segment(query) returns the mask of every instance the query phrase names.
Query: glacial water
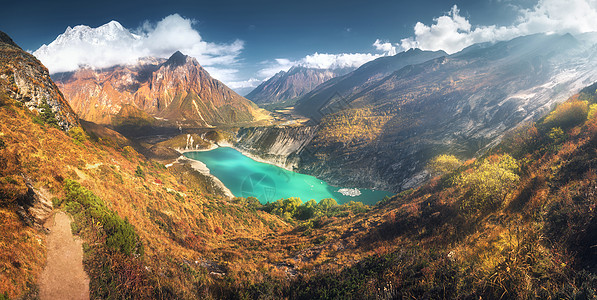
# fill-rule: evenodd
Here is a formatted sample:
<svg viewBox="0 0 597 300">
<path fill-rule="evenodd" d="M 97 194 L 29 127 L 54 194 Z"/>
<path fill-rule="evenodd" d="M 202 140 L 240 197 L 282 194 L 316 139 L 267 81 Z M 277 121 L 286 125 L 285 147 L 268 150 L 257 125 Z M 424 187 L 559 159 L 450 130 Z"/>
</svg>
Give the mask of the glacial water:
<svg viewBox="0 0 597 300">
<path fill-rule="evenodd" d="M 222 181 L 227 188 L 237 197 L 256 197 L 262 203 L 272 202 L 283 198 L 298 197 L 304 202 L 313 199 L 317 201 L 327 198 L 333 198 L 340 204 L 346 203 L 350 201 L 356 201 L 371 205 L 392 194 L 385 191 L 362 189 L 354 189 L 350 187 L 334 187 L 315 177 L 294 172 L 269 164 L 256 161 L 229 147 L 222 147 L 207 151 L 188 152 L 183 155 L 189 158 L 203 162 L 209 169 L 212 174 Z M 339 192 L 343 188 L 344 194 Z M 351 196 L 345 194 L 353 194 Z"/>
</svg>

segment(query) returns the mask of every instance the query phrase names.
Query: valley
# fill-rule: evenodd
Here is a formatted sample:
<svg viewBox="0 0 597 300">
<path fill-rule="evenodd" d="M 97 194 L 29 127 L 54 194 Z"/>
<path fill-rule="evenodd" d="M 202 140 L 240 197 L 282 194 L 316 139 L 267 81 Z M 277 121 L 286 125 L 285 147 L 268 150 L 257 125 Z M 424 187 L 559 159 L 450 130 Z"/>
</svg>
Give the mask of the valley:
<svg viewBox="0 0 597 300">
<path fill-rule="evenodd" d="M 597 296 L 597 214 L 597 35 L 592 32 L 526 32 L 489 41 L 474 42 L 446 51 L 428 47 L 402 49 L 412 38 L 394 44 L 377 39 L 373 46 L 384 53 L 318 53 L 295 59 L 276 58 L 252 63 L 264 67 L 242 81 L 244 61 L 238 55 L 246 45 L 240 40 L 208 42 L 195 31 L 198 21 L 175 15 L 130 30 L 115 20 L 94 28 L 84 25 L 69 27 L 52 42 L 34 51 L 26 51 L 0 30 L 0 300 L 69 298 L 114 299 L 588 299 Z M 441 26 L 448 18 L 464 24 L 455 5 L 449 14 L 434 20 Z M 417 22 L 417 37 L 436 29 Z M 45 67 L 66 60 L 72 63 L 56 72 Z M 243 96 L 236 92 L 249 86 L 254 90 Z M 478 34 L 463 26 L 458 34 Z M 104 60 L 93 66 L 91 58 L 97 55 Z M 101 56 L 113 47 L 118 55 Z M 246 36 L 263 29 L 253 25 Z M 92 45 L 83 56 L 81 45 Z M 63 270 L 72 265 L 77 274 Z"/>
</svg>

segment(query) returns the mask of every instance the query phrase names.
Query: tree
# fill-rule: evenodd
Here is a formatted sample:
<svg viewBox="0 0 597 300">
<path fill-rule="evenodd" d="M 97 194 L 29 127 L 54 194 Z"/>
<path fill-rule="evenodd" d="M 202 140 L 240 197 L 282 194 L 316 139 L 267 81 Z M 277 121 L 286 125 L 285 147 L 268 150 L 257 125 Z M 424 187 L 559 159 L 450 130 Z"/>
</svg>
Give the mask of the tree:
<svg viewBox="0 0 597 300">
<path fill-rule="evenodd" d="M 135 176 L 145 179 L 145 174 L 141 167 L 139 166 L 138 165 L 135 171 Z"/>
<path fill-rule="evenodd" d="M 47 103 L 46 99 L 43 99 L 41 105 L 39 106 L 40 112 L 40 116 L 43 122 L 57 128 L 59 128 L 58 121 L 56 118 L 55 114 L 52 110 L 52 107 Z"/>
<path fill-rule="evenodd" d="M 452 155 L 439 155 L 432 159 L 428 164 L 428 168 L 434 176 L 443 175 L 450 173 L 457 169 L 462 163 L 459 159 Z"/>
<path fill-rule="evenodd" d="M 270 211 L 272 213 L 289 219 L 293 218 L 297 214 L 298 210 L 302 203 L 301 199 L 296 197 L 292 197 L 285 199 L 280 199 L 275 202 L 266 204 L 266 211 Z"/>
<path fill-rule="evenodd" d="M 303 220 L 307 220 L 314 217 L 316 213 L 317 209 L 317 203 L 315 200 L 311 199 L 302 205 L 299 206 L 296 211 L 294 216 L 296 219 Z"/>
<path fill-rule="evenodd" d="M 338 206 L 338 204 L 336 200 L 332 198 L 325 198 L 327 199 L 323 199 L 318 203 L 317 208 L 320 211 L 324 213 L 326 213 L 332 208 Z"/>
<path fill-rule="evenodd" d="M 561 104 L 554 110 L 543 120 L 543 124 L 549 128 L 559 127 L 563 130 L 566 130 L 583 123 L 587 118 L 589 110 L 588 101 L 568 101 Z"/>
<path fill-rule="evenodd" d="M 518 170 L 518 162 L 508 154 L 502 155 L 493 155 L 484 160 L 479 166 L 464 173 L 456 179 L 456 185 L 461 189 L 465 191 L 461 209 L 471 212 L 481 210 L 495 209 L 503 204 L 510 190 L 514 188 L 519 181 L 520 177 L 516 173 Z"/>
</svg>

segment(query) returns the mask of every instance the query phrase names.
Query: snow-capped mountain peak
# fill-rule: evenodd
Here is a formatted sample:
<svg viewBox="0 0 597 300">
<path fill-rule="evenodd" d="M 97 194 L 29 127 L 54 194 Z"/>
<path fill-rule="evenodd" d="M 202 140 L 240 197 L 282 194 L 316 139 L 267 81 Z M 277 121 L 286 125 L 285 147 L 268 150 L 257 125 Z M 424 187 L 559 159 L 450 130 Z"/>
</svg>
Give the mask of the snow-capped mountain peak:
<svg viewBox="0 0 597 300">
<path fill-rule="evenodd" d="M 113 20 L 101 26 L 95 28 L 85 25 L 79 25 L 72 27 L 67 27 L 64 33 L 60 34 L 54 41 L 47 45 L 43 45 L 37 50 L 33 54 L 45 64 L 49 69 L 53 73 L 75 70 L 81 66 L 86 65 L 101 68 L 124 63 L 134 63 L 139 56 L 139 52 L 136 47 L 130 47 L 141 43 L 141 36 L 132 33 L 118 22 Z M 104 52 L 105 48 L 112 49 L 117 49 L 118 51 Z"/>
<path fill-rule="evenodd" d="M 140 38 L 138 35 L 132 34 L 129 30 L 125 28 L 118 22 L 114 20 L 96 28 L 92 28 L 86 25 L 78 25 L 74 27 L 67 27 L 64 33 L 59 35 L 53 42 L 48 45 L 44 45 L 39 49 L 55 47 L 69 43 L 78 42 L 85 42 L 97 45 L 103 45 L 109 41 L 136 40 Z"/>
</svg>

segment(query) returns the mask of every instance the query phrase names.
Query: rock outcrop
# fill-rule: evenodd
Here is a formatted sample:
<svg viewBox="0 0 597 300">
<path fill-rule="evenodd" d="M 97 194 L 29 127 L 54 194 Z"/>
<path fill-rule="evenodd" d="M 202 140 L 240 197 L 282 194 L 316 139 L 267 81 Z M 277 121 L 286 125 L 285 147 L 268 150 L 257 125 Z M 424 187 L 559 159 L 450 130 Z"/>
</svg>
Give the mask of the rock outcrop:
<svg viewBox="0 0 597 300">
<path fill-rule="evenodd" d="M 23 50 L 15 44 L 9 36 L 0 31 L 0 89 L 8 96 L 22 103 L 31 110 L 35 110 L 41 113 L 48 107 L 56 118 L 57 124 L 60 128 L 67 131 L 71 128 L 79 125 L 77 116 L 71 108 L 58 88 L 53 82 L 46 67 L 32 55 Z"/>
<path fill-rule="evenodd" d="M 299 158 L 306 145 L 310 143 L 317 129 L 317 126 L 307 126 L 303 127 L 262 127 L 244 128 L 240 130 L 237 135 L 237 139 L 234 145 L 240 150 L 251 156 L 261 159 L 287 169 L 293 170 L 299 168 Z"/>
<path fill-rule="evenodd" d="M 26 188 L 27 186 L 27 192 L 17 199 L 18 208 L 16 212 L 24 223 L 32 227 L 41 228 L 52 212 L 53 206 L 51 199 L 51 195 L 45 188 L 38 189 L 34 187 L 29 178 L 25 178 Z"/>
</svg>

